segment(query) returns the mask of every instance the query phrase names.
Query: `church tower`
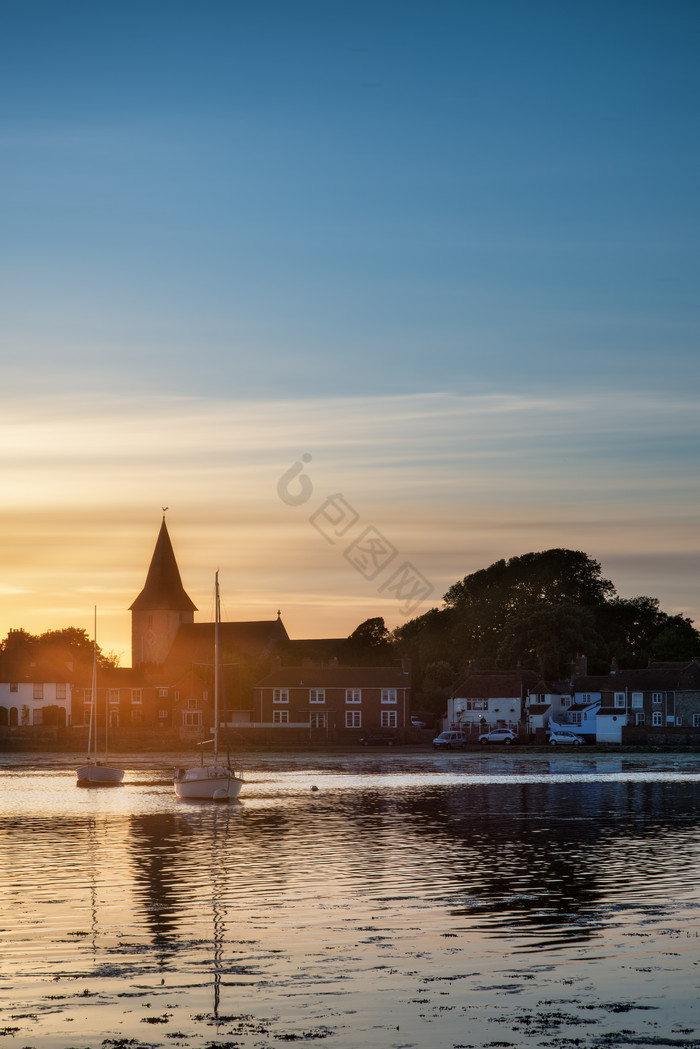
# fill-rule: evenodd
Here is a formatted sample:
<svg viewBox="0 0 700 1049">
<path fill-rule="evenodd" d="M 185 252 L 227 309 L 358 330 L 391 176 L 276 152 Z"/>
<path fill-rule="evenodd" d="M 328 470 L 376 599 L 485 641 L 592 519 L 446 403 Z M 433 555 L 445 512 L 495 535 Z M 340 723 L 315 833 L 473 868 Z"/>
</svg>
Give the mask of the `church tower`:
<svg viewBox="0 0 700 1049">
<path fill-rule="evenodd" d="M 180 625 L 193 623 L 196 607 L 184 589 L 165 521 L 164 516 L 143 590 L 129 608 L 132 614 L 132 667 L 146 663 L 160 665 L 165 661 Z"/>
</svg>

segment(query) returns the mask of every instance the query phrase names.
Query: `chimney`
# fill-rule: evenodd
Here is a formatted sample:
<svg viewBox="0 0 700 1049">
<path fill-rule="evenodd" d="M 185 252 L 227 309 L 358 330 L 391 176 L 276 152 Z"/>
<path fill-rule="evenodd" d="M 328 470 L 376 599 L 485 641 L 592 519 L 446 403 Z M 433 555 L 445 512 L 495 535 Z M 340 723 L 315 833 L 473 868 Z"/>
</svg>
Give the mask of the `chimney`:
<svg viewBox="0 0 700 1049">
<path fill-rule="evenodd" d="M 618 667 L 617 661 L 616 657 L 613 657 L 611 662 L 610 673 L 612 675 L 616 674 Z"/>
</svg>

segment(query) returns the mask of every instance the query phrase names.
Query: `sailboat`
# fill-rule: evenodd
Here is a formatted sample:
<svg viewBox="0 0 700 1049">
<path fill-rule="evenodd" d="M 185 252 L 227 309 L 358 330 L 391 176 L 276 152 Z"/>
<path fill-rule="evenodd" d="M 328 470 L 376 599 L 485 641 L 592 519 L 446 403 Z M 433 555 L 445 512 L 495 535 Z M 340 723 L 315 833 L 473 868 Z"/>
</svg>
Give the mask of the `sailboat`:
<svg viewBox="0 0 700 1049">
<path fill-rule="evenodd" d="M 96 632 L 97 614 L 95 606 L 94 615 L 94 637 L 93 660 L 91 690 L 91 703 L 88 742 L 88 753 L 87 764 L 77 769 L 78 786 L 105 786 L 121 784 L 125 771 L 114 768 L 98 760 L 97 751 L 96 711 L 97 695 L 97 643 Z M 105 760 L 107 755 L 107 733 L 108 713 L 106 709 L 105 730 Z"/>
<path fill-rule="evenodd" d="M 174 777 L 174 787 L 177 797 L 185 799 L 205 799 L 224 802 L 237 798 L 244 782 L 230 766 L 228 762 L 224 765 L 219 762 L 218 746 L 219 726 L 219 681 L 220 677 L 219 654 L 220 601 L 218 571 L 215 577 L 215 621 L 214 644 L 214 737 L 200 746 L 213 742 L 213 757 L 211 763 L 205 765 L 203 750 L 200 764 L 186 769 L 176 769 Z"/>
</svg>

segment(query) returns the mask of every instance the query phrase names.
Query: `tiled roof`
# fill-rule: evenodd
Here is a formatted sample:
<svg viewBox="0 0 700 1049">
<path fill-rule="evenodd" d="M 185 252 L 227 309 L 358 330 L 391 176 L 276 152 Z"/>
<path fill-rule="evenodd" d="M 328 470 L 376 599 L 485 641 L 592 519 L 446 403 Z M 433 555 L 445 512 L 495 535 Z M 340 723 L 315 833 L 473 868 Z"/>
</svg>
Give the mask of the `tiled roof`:
<svg viewBox="0 0 700 1049">
<path fill-rule="evenodd" d="M 655 665 L 640 669 L 618 670 L 615 674 L 596 675 L 575 678 L 574 687 L 577 692 L 610 691 L 664 691 L 680 689 L 695 689 L 700 687 L 700 667 L 696 660 L 683 664 L 679 663 Z"/>
<path fill-rule="evenodd" d="M 397 667 L 358 667 L 336 666 L 314 666 L 278 667 L 256 683 L 257 687 L 365 688 L 406 688 L 410 687 L 410 676 Z"/>
<path fill-rule="evenodd" d="M 470 670 L 465 672 L 455 685 L 451 693 L 453 698 L 520 698 L 538 679 L 537 675 L 530 671 L 486 671 Z"/>
</svg>

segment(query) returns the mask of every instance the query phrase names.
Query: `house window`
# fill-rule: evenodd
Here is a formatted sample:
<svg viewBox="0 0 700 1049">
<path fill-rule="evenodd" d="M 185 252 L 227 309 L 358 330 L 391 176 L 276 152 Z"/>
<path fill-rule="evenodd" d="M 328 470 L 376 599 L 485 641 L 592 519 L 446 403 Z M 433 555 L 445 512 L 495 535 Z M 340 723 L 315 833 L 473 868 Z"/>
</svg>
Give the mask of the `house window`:
<svg viewBox="0 0 700 1049">
<path fill-rule="evenodd" d="M 662 702 L 663 694 L 659 692 L 653 692 L 652 695 L 652 704 L 661 704 Z"/>
<path fill-rule="evenodd" d="M 661 726 L 662 722 L 662 716 L 660 711 L 654 711 L 652 715 L 652 726 Z"/>
<path fill-rule="evenodd" d="M 700 727 L 700 714 L 692 714 L 692 727 L 696 728 Z"/>
<path fill-rule="evenodd" d="M 562 697 L 562 705 L 564 708 L 568 708 L 571 704 L 572 700 L 570 696 L 566 696 Z"/>
<path fill-rule="evenodd" d="M 581 696 L 581 701 L 587 703 L 591 702 L 591 694 L 587 693 L 582 693 Z"/>
<path fill-rule="evenodd" d="M 626 698 L 625 693 L 615 693 L 614 700 L 614 704 L 616 708 L 625 708 L 626 704 Z M 634 694 L 633 695 L 633 707 L 634 705 Z"/>
<path fill-rule="evenodd" d="M 675 722 L 676 726 L 682 726 L 683 722 L 682 721 L 682 717 L 676 717 Z"/>
<path fill-rule="evenodd" d="M 132 709 L 131 714 L 131 721 L 134 723 L 140 723 L 142 719 L 142 711 L 137 709 Z"/>
<path fill-rule="evenodd" d="M 273 724 L 287 724 L 289 721 L 289 712 L 286 710 L 273 710 Z"/>
<path fill-rule="evenodd" d="M 111 688 L 108 691 L 108 701 L 110 705 L 118 705 L 120 700 L 120 690 Z"/>
<path fill-rule="evenodd" d="M 16 682 L 11 682 L 10 685 L 10 692 L 14 692 L 14 693 L 18 692 L 18 683 Z"/>
<path fill-rule="evenodd" d="M 66 700 L 66 683 L 57 683 L 56 688 L 56 700 Z"/>
<path fill-rule="evenodd" d="M 636 726 L 643 726 L 645 722 L 645 716 L 643 712 L 639 712 L 635 714 L 636 720 Z"/>
<path fill-rule="evenodd" d="M 631 696 L 631 704 L 632 708 L 643 708 L 643 692 L 633 692 Z"/>
<path fill-rule="evenodd" d="M 188 698 L 186 701 L 186 709 L 192 711 L 197 710 L 199 705 L 196 698 Z"/>
<path fill-rule="evenodd" d="M 361 700 L 361 689 L 346 689 L 345 694 L 345 702 L 349 704 L 354 703 L 360 704 Z"/>
<path fill-rule="evenodd" d="M 43 700 L 43 684 L 39 683 L 34 683 L 33 688 L 33 700 Z"/>
<path fill-rule="evenodd" d="M 131 688 L 131 704 L 142 704 L 142 688 Z"/>
<path fill-rule="evenodd" d="M 576 712 L 571 712 L 571 723 L 575 725 L 582 725 L 582 717 L 581 712 Z"/>
<path fill-rule="evenodd" d="M 488 707 L 487 700 L 485 699 L 468 699 L 466 702 L 466 710 L 477 711 L 486 711 Z"/>
<path fill-rule="evenodd" d="M 200 711 L 192 710 L 183 711 L 183 726 L 191 728 L 197 728 L 201 726 L 202 722 L 202 714 Z"/>
<path fill-rule="evenodd" d="M 323 729 L 327 727 L 327 716 L 326 712 L 312 712 L 310 715 L 310 727 Z"/>
<path fill-rule="evenodd" d="M 325 689 L 309 689 L 309 703 L 325 703 Z"/>
<path fill-rule="evenodd" d="M 381 711 L 381 728 L 397 728 L 397 712 L 392 710 L 393 711 Z"/>
<path fill-rule="evenodd" d="M 345 713 L 345 724 L 346 728 L 361 728 L 361 711 L 355 711 L 347 710 Z"/>
<path fill-rule="evenodd" d="M 163 721 L 167 720 L 169 716 L 169 712 L 166 710 L 159 710 L 158 713 L 158 719 L 162 721 Z"/>
<path fill-rule="evenodd" d="M 162 698 L 167 697 L 168 693 L 168 689 L 166 688 L 159 688 L 158 691 L 158 696 Z"/>
<path fill-rule="evenodd" d="M 381 691 L 381 704 L 397 704 L 397 690 L 394 688 L 383 688 Z"/>
<path fill-rule="evenodd" d="M 289 693 L 288 689 L 274 688 L 273 691 L 273 703 L 289 703 Z"/>
</svg>

